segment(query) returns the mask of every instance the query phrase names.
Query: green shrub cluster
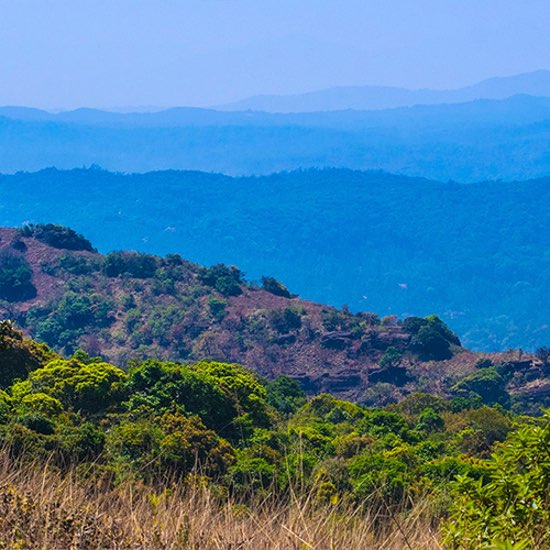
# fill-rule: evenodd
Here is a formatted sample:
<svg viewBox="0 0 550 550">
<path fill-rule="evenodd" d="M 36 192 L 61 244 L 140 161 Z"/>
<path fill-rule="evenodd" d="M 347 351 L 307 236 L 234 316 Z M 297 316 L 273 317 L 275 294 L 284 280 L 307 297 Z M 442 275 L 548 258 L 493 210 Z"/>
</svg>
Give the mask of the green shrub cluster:
<svg viewBox="0 0 550 550">
<path fill-rule="evenodd" d="M 68 359 L 59 358 L 43 346 L 24 339 L 10 323 L 0 324 L 0 363 L 3 375 L 0 396 L 0 441 L 20 460 L 47 460 L 60 469 L 77 464 L 83 471 L 111 474 L 115 482 L 137 477 L 158 483 L 174 477 L 181 479 L 199 474 L 222 494 L 230 494 L 242 499 L 274 493 L 284 498 L 297 490 L 308 491 L 317 501 L 331 506 L 341 502 L 378 504 L 381 508 L 406 510 L 407 504 L 428 494 L 440 515 L 449 514 L 444 531 L 449 548 L 492 548 L 494 544 L 512 544 L 514 548 L 541 548 L 548 543 L 549 500 L 550 414 L 538 419 L 515 416 L 498 405 L 455 408 L 452 402 L 429 394 L 412 394 L 399 403 L 382 408 L 368 408 L 324 394 L 308 400 L 297 382 L 284 376 L 268 382 L 238 364 L 204 361 L 186 365 L 156 360 L 133 360 L 127 372 L 80 351 Z"/>
<path fill-rule="evenodd" d="M 213 288 L 224 296 L 236 296 L 242 294 L 243 275 L 241 271 L 234 266 L 227 266 L 223 264 L 217 264 L 209 268 L 201 268 L 199 275 L 199 280 L 203 283 Z"/>
<path fill-rule="evenodd" d="M 18 253 L 5 250 L 0 251 L 0 298 L 11 302 L 24 301 L 33 298 L 36 294 L 36 290 L 32 282 L 32 270 L 22 255 Z"/>
<path fill-rule="evenodd" d="M 456 335 L 450 330 L 440 318 L 434 315 L 431 315 L 423 318 L 415 317 L 406 318 L 403 325 L 404 329 L 412 335 L 411 344 L 411 348 L 419 354 L 422 359 L 427 360 L 442 360 L 452 358 L 452 345 L 460 346 L 460 342 Z"/>
<path fill-rule="evenodd" d="M 111 252 L 105 258 L 103 264 L 103 271 L 109 277 L 117 277 L 122 275 L 126 275 L 137 278 L 152 278 L 158 267 L 158 259 L 151 255 L 134 252 L 123 252 Z"/>
<path fill-rule="evenodd" d="M 55 224 L 29 224 L 23 226 L 18 232 L 20 237 L 30 238 L 34 238 L 46 244 L 55 248 L 80 251 L 94 252 L 95 250 L 91 244 L 87 239 L 70 228 Z"/>
</svg>

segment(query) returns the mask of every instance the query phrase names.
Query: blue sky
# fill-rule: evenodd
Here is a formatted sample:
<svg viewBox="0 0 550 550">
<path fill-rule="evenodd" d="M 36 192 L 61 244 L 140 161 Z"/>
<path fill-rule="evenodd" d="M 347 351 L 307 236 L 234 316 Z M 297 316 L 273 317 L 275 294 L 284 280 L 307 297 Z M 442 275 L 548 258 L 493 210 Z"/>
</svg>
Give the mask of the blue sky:
<svg viewBox="0 0 550 550">
<path fill-rule="evenodd" d="M 205 107 L 261 93 L 296 93 L 340 85 L 382 84 L 395 86 L 448 88 L 463 86 L 491 76 L 501 76 L 550 67 L 550 41 L 548 34 L 550 7 L 549 0 L 319 0 L 0 0 L 0 105 L 24 105 L 51 108 L 196 105 Z"/>
</svg>

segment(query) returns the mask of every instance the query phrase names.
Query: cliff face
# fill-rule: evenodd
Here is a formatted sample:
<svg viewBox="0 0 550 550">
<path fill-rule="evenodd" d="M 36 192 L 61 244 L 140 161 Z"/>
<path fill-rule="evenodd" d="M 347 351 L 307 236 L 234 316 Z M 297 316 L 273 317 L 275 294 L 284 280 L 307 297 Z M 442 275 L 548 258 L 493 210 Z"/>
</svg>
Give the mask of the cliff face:
<svg viewBox="0 0 550 550">
<path fill-rule="evenodd" d="M 0 270 L 9 289 L 0 299 L 0 316 L 15 320 L 27 334 L 67 355 L 80 348 L 92 355 L 101 355 L 115 364 L 123 365 L 133 358 L 156 357 L 178 361 L 192 361 L 207 358 L 240 363 L 269 378 L 284 374 L 300 380 L 309 394 L 328 392 L 355 400 L 392 400 L 414 390 L 444 392 L 453 382 L 474 371 L 474 366 L 482 357 L 497 362 L 516 360 L 515 354 L 476 354 L 463 349 L 454 334 L 437 318 L 398 320 L 394 318 L 380 318 L 371 313 L 356 314 L 300 299 L 290 294 L 284 286 L 272 280 L 264 281 L 263 287 L 247 284 L 238 269 L 221 265 L 206 269 L 172 254 L 163 258 L 128 252 L 99 255 L 85 239 L 56 226 L 41 226 L 24 232 L 7 228 L 0 229 Z M 542 370 L 528 379 L 534 393 L 544 391 L 544 374 Z M 527 372 L 534 364 L 531 356 L 525 356 L 526 365 L 516 369 Z"/>
</svg>

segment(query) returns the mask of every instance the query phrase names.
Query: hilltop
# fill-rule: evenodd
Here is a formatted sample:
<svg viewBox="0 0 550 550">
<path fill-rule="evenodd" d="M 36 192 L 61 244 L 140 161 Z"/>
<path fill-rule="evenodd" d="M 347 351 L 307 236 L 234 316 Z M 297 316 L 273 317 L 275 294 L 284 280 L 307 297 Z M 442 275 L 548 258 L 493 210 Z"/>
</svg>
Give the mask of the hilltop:
<svg viewBox="0 0 550 550">
<path fill-rule="evenodd" d="M 550 391 L 544 365 L 533 356 L 519 352 L 496 354 L 473 353 L 463 348 L 457 338 L 438 317 L 412 318 L 401 321 L 394 317 L 380 318 L 374 313 L 354 313 L 304 300 L 294 295 L 281 283 L 270 277 L 264 277 L 262 287 L 247 283 L 238 268 L 219 264 L 207 269 L 173 254 L 161 257 L 133 252 L 116 252 L 100 255 L 88 240 L 71 230 L 53 225 L 25 227 L 21 230 L 0 228 L 0 312 L 5 317 L 14 319 L 32 336 L 66 355 L 81 349 L 122 366 L 132 359 L 150 357 L 182 361 L 197 361 L 205 358 L 242 364 L 269 378 L 284 375 L 297 379 L 310 395 L 327 391 L 341 397 L 379 404 L 398 400 L 412 391 L 425 391 L 446 395 L 466 377 L 478 375 L 479 366 L 504 365 L 505 378 L 492 371 L 501 394 L 495 399 L 509 401 L 508 390 L 522 406 L 538 406 L 548 399 Z"/>
</svg>

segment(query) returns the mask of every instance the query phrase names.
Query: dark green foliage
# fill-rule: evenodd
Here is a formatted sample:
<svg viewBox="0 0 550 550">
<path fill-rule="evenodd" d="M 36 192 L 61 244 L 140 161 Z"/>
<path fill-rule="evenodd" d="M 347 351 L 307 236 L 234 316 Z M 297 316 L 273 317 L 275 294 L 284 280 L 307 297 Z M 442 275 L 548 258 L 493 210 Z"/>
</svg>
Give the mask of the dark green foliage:
<svg viewBox="0 0 550 550">
<path fill-rule="evenodd" d="M 95 251 L 90 242 L 81 235 L 70 228 L 54 224 L 29 224 L 20 229 L 19 234 L 22 237 L 32 237 L 46 244 L 55 248 L 80 251 L 86 251 L 91 252 Z"/>
<path fill-rule="evenodd" d="M 400 363 L 403 354 L 393 347 L 390 347 L 382 357 L 380 361 L 380 366 L 384 368 L 388 368 L 395 367 Z"/>
<path fill-rule="evenodd" d="M 285 376 L 280 376 L 265 385 L 267 391 L 266 402 L 282 414 L 288 416 L 294 413 L 306 403 L 306 395 L 297 381 Z"/>
<path fill-rule="evenodd" d="M 80 294 L 69 290 L 56 303 L 44 308 L 40 307 L 32 308 L 26 316 L 26 324 L 33 332 L 37 339 L 45 342 L 49 345 L 58 348 L 65 348 L 65 352 L 72 353 L 77 347 L 78 340 L 91 326 L 95 329 L 108 326 L 113 320 L 111 313 L 114 305 L 111 300 L 98 294 Z"/>
<path fill-rule="evenodd" d="M 67 254 L 60 257 L 58 265 L 60 269 L 72 275 L 87 275 L 99 271 L 101 267 L 101 263 L 99 260 L 82 255 Z"/>
<path fill-rule="evenodd" d="M 290 307 L 283 310 L 276 310 L 272 312 L 270 319 L 272 327 L 279 333 L 286 334 L 294 330 L 300 329 L 302 325 L 301 314 L 294 308 Z"/>
<path fill-rule="evenodd" d="M 493 366 L 493 363 L 491 359 L 481 359 L 476 362 L 475 367 L 475 368 L 479 369 L 488 368 Z"/>
<path fill-rule="evenodd" d="M 188 413 L 198 415 L 207 427 L 215 430 L 226 437 L 237 438 L 246 436 L 250 430 L 247 424 L 266 426 L 271 422 L 266 401 L 266 391 L 253 374 L 236 365 L 203 362 L 187 367 L 171 363 L 163 363 L 156 361 L 146 361 L 130 370 L 129 390 L 131 397 L 128 403 L 129 410 L 138 412 L 144 408 L 159 412 L 179 409 Z"/>
<path fill-rule="evenodd" d="M 219 320 L 223 319 L 225 315 L 226 311 L 225 310 L 227 303 L 226 301 L 215 297 L 209 299 L 208 303 L 211 314 L 212 313 L 213 317 Z"/>
<path fill-rule="evenodd" d="M 482 369 L 475 373 L 464 378 L 451 389 L 457 394 L 466 397 L 474 397 L 479 396 L 484 403 L 490 405 L 499 404 L 506 407 L 510 405 L 510 397 L 506 389 L 506 379 L 498 373 L 497 369 L 492 367 Z"/>
<path fill-rule="evenodd" d="M 32 271 L 25 259 L 20 254 L 11 252 L 3 249 L 0 253 L 0 299 L 4 299 L 11 302 L 24 301 L 33 298 L 36 294 L 36 290 L 32 283 Z"/>
<path fill-rule="evenodd" d="M 535 350 L 535 354 L 538 359 L 546 366 L 548 364 L 550 357 L 550 347 L 545 346 L 541 346 Z"/>
<path fill-rule="evenodd" d="M 291 295 L 287 288 L 281 283 L 274 278 L 270 277 L 263 276 L 261 280 L 262 284 L 262 288 L 268 292 L 275 295 L 287 298 L 291 298 Z"/>
<path fill-rule="evenodd" d="M 444 428 L 444 421 L 441 415 L 432 408 L 430 407 L 426 407 L 419 416 L 417 427 L 419 431 L 428 433 L 442 431 Z"/>
<path fill-rule="evenodd" d="M 403 328 L 412 335 L 411 342 L 411 348 L 418 353 L 422 360 L 441 360 L 448 359 L 452 357 L 451 345 L 460 345 L 460 341 L 437 316 L 433 315 L 424 318 L 411 317 L 404 320 Z"/>
<path fill-rule="evenodd" d="M 22 333 L 14 328 L 13 324 L 8 321 L 0 321 L 0 388 L 5 388 L 11 385 L 16 379 L 23 379 L 27 377 L 29 373 L 43 366 L 49 361 L 57 356 L 44 345 L 36 343 L 30 340 L 24 339 Z"/>
<path fill-rule="evenodd" d="M 452 486 L 453 492 L 450 519 L 446 522 L 445 539 L 448 548 L 455 550 L 462 549 L 473 550 L 484 548 L 542 549 L 550 546 L 550 460 L 550 415 L 548 411 L 539 423 L 525 426 L 512 433 L 508 439 L 484 465 L 484 477 L 478 478 L 468 475 L 460 475 Z"/>
<path fill-rule="evenodd" d="M 17 251 L 23 253 L 27 250 L 27 246 L 24 242 L 24 241 L 19 238 L 16 238 L 12 241 L 11 246 L 12 248 Z"/>
<path fill-rule="evenodd" d="M 109 277 L 117 277 L 122 275 L 126 275 L 131 277 L 144 279 L 153 277 L 158 267 L 158 259 L 153 256 L 146 254 L 142 254 L 135 252 L 111 252 L 104 258 L 103 271 Z"/>
<path fill-rule="evenodd" d="M 223 264 L 217 264 L 209 268 L 202 268 L 199 273 L 199 280 L 205 284 L 212 287 L 224 296 L 236 296 L 242 294 L 243 275 L 239 269 L 233 266 L 227 266 Z"/>
</svg>

